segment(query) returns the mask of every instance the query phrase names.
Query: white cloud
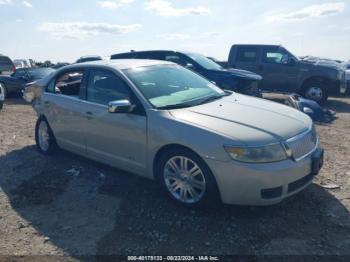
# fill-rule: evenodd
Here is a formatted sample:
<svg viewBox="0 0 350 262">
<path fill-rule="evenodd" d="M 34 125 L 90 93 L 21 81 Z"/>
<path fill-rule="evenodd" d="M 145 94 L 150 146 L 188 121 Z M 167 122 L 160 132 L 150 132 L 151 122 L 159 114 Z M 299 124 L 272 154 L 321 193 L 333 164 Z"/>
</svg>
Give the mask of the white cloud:
<svg viewBox="0 0 350 262">
<path fill-rule="evenodd" d="M 106 1 L 99 1 L 98 4 L 101 8 L 111 9 L 115 9 L 128 6 L 129 5 L 136 1 L 134 0 L 110 0 Z"/>
<path fill-rule="evenodd" d="M 275 14 L 270 15 L 267 19 L 269 22 L 286 21 L 300 21 L 311 18 L 315 18 L 324 17 L 341 13 L 345 10 L 346 4 L 345 2 L 332 2 L 330 3 L 326 3 L 315 5 L 308 6 L 299 10 L 287 13 Z"/>
<path fill-rule="evenodd" d="M 40 25 L 37 29 L 40 31 L 46 32 L 56 39 L 68 38 L 71 39 L 83 39 L 92 36 L 103 34 L 123 34 L 131 32 L 138 30 L 141 26 L 140 24 L 124 25 L 101 23 L 76 22 L 69 22 L 57 23 L 47 22 Z"/>
<path fill-rule="evenodd" d="M 8 5 L 13 3 L 13 0 L 0 0 L 0 5 Z"/>
<path fill-rule="evenodd" d="M 23 22 L 23 19 L 17 19 L 15 20 L 18 24 L 19 23 Z"/>
<path fill-rule="evenodd" d="M 26 1 L 22 1 L 22 4 L 27 7 L 30 8 L 34 7 L 33 6 L 30 2 Z"/>
<path fill-rule="evenodd" d="M 170 2 L 163 0 L 149 0 L 146 4 L 146 10 L 148 10 L 155 11 L 158 15 L 163 16 L 176 16 L 197 15 L 207 15 L 211 14 L 211 12 L 209 8 L 201 6 L 193 7 L 181 8 L 177 8 L 173 6 Z"/>
<path fill-rule="evenodd" d="M 206 38 L 210 38 L 218 36 L 220 34 L 217 32 L 205 32 L 203 33 L 193 34 L 175 33 L 171 33 L 158 35 L 158 37 L 162 38 L 166 40 L 184 40 L 192 38 L 190 39 Z"/>
<path fill-rule="evenodd" d="M 174 34 L 165 34 L 159 35 L 159 37 L 164 39 L 167 40 L 182 40 L 190 38 L 190 35 L 186 34 L 176 33 L 172 33 Z"/>
</svg>

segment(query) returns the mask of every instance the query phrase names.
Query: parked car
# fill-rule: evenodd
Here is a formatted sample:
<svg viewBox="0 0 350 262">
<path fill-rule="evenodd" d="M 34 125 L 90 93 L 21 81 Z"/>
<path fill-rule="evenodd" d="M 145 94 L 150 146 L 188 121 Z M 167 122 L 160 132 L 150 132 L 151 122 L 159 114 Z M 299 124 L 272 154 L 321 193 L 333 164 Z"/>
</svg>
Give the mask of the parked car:
<svg viewBox="0 0 350 262">
<path fill-rule="evenodd" d="M 272 45 L 233 45 L 230 52 L 228 62 L 230 67 L 246 69 L 256 73 L 262 75 L 263 79 L 260 87 L 265 91 L 273 91 L 289 93 L 297 93 L 307 98 L 320 103 L 326 102 L 329 95 L 339 94 L 341 90 L 344 93 L 345 83 L 345 77 L 344 70 L 340 67 L 325 63 L 321 64 L 316 62 L 300 60 L 290 52 L 282 46 Z"/>
<path fill-rule="evenodd" d="M 0 111 L 3 107 L 3 106 L 5 98 L 4 93 L 4 89 L 1 83 L 0 84 Z"/>
<path fill-rule="evenodd" d="M 100 56 L 84 56 L 80 58 L 75 62 L 78 63 L 82 63 L 86 62 L 99 61 L 104 59 Z"/>
<path fill-rule="evenodd" d="M 14 65 L 15 63 L 16 68 L 29 68 L 33 67 L 33 65 L 30 59 L 16 59 L 14 60 L 13 61 Z"/>
<path fill-rule="evenodd" d="M 344 94 L 345 92 L 349 94 L 350 90 L 350 61 L 348 61 L 348 62 L 344 64 L 345 73 L 346 83 L 346 91 L 345 89 Z"/>
<path fill-rule="evenodd" d="M 62 62 L 58 63 L 52 66 L 51 67 L 55 69 L 58 69 L 65 66 L 69 65 L 70 63 L 65 62 Z"/>
<path fill-rule="evenodd" d="M 190 206 L 199 205 L 220 199 L 227 204 L 262 205 L 274 204 L 300 191 L 309 185 L 318 173 L 323 163 L 323 151 L 311 119 L 305 114 L 284 105 L 220 89 L 211 82 L 190 70 L 175 64 L 163 61 L 139 60 L 115 60 L 72 65 L 59 70 L 51 76 L 37 82 L 25 90 L 24 98 L 32 104 L 38 115 L 35 133 L 38 150 L 44 154 L 51 154 L 58 146 L 62 148 L 104 163 L 160 182 L 166 193 L 174 200 L 182 204 Z M 75 81 L 67 81 L 73 75 L 77 76 Z"/>
<path fill-rule="evenodd" d="M 16 71 L 16 72 L 9 76 L 0 76 L 0 85 L 1 83 L 4 89 L 4 93 L 5 97 L 10 94 L 17 94 L 21 92 L 27 84 L 45 77 L 56 70 L 49 68 L 22 68 L 17 70 Z"/>
<path fill-rule="evenodd" d="M 208 79 L 209 80 L 214 82 L 221 88 L 239 92 L 244 94 L 256 96 L 261 96 L 261 93 L 258 87 L 258 83 L 262 78 L 258 75 L 254 73 L 242 70 L 232 69 L 226 69 L 204 56 L 199 54 L 186 52 L 164 51 L 159 50 L 157 51 L 152 51 L 132 52 L 112 55 L 110 59 L 149 59 L 169 61 L 179 64 L 187 68 L 192 70 Z"/>
<path fill-rule="evenodd" d="M 9 75 L 15 72 L 16 70 L 16 69 L 11 59 L 8 57 L 0 54 L 0 76 L 3 75 Z"/>
</svg>

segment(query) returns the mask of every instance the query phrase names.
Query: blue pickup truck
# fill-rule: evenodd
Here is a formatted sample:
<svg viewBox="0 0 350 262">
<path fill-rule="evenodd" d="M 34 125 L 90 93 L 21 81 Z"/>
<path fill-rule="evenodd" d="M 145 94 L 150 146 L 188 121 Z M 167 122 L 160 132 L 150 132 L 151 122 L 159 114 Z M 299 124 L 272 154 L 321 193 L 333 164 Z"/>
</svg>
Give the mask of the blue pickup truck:
<svg viewBox="0 0 350 262">
<path fill-rule="evenodd" d="M 260 88 L 264 91 L 280 92 L 287 93 L 297 93 L 307 98 L 315 101 L 321 104 L 326 102 L 329 95 L 336 95 L 346 92 L 346 87 L 345 71 L 343 67 L 339 65 L 328 63 L 321 63 L 317 61 L 305 61 L 298 58 L 282 46 L 276 45 L 256 45 L 233 45 L 230 51 L 228 62 L 228 67 L 233 68 L 237 68 L 251 71 L 261 75 L 263 79 L 260 84 Z"/>
</svg>

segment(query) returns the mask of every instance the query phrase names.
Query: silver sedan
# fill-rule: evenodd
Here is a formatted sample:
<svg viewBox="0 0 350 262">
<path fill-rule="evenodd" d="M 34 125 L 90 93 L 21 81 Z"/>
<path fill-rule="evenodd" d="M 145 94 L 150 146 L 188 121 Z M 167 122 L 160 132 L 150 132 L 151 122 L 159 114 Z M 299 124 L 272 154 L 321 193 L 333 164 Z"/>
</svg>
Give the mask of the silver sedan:
<svg viewBox="0 0 350 262">
<path fill-rule="evenodd" d="M 39 151 L 45 154 L 52 154 L 58 147 L 104 163 L 160 182 L 165 192 L 174 200 L 185 205 L 194 206 L 219 201 L 229 204 L 256 205 L 268 205 L 277 203 L 307 187 L 318 173 L 323 163 L 323 151 L 311 120 L 307 115 L 286 106 L 260 99 L 221 90 L 212 83 L 191 71 L 174 64 L 161 61 L 133 60 L 116 60 L 78 64 L 65 67 L 48 77 L 27 88 L 24 96 L 27 101 L 31 101 L 38 115 L 36 127 L 36 140 Z"/>
</svg>

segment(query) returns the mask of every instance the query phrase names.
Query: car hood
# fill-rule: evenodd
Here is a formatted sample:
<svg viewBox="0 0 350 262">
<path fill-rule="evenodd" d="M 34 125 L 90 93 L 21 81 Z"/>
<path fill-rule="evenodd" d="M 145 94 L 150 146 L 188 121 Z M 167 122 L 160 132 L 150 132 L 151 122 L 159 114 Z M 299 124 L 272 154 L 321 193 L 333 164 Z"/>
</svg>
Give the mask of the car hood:
<svg viewBox="0 0 350 262">
<path fill-rule="evenodd" d="M 230 138 L 238 143 L 250 146 L 263 145 L 280 141 L 286 140 L 310 129 L 312 125 L 312 120 L 305 114 L 299 111 L 281 104 L 262 99 L 255 98 L 234 93 L 233 95 L 221 99 L 210 103 L 189 108 L 173 110 L 170 111 L 171 115 L 177 119 L 212 131 L 223 135 Z"/>
<path fill-rule="evenodd" d="M 307 61 L 301 60 L 302 63 L 307 66 L 312 67 L 310 66 L 315 67 L 327 69 L 341 69 L 341 68 L 340 64 L 324 61 L 318 61 L 320 60 L 314 61 Z"/>
<path fill-rule="evenodd" d="M 232 76 L 247 79 L 251 80 L 258 81 L 262 80 L 262 77 L 259 75 L 255 73 L 249 71 L 237 69 L 230 68 L 230 69 L 212 70 L 207 70 L 210 71 L 212 73 L 219 75 Z"/>
</svg>

